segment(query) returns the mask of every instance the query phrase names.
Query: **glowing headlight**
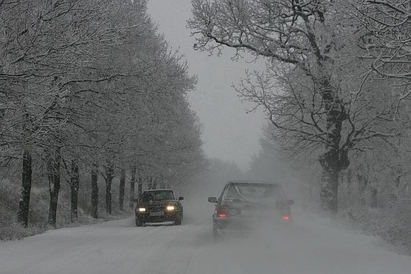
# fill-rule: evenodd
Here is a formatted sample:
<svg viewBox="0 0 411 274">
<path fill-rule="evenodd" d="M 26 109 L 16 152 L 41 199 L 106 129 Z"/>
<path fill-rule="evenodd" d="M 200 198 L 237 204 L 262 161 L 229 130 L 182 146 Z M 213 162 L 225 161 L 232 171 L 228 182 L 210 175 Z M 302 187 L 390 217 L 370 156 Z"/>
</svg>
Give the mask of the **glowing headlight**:
<svg viewBox="0 0 411 274">
<path fill-rule="evenodd" d="M 138 211 L 141 212 L 146 212 L 146 208 L 140 207 L 142 208 L 138 208 Z"/>
<path fill-rule="evenodd" d="M 176 209 L 177 208 L 173 205 L 168 205 L 166 208 L 167 211 L 172 211 Z"/>
</svg>

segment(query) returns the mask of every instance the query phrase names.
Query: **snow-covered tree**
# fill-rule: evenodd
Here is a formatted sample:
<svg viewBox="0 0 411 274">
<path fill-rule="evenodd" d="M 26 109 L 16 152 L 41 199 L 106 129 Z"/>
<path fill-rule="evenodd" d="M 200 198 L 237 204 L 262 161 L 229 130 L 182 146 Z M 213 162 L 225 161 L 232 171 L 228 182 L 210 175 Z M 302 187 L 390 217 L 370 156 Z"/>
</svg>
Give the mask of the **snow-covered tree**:
<svg viewBox="0 0 411 274">
<path fill-rule="evenodd" d="M 193 5 L 193 19 L 189 20 L 189 25 L 196 39 L 196 48 L 204 51 L 221 53 L 224 47 L 234 48 L 237 52 L 235 57 L 239 59 L 244 52 L 267 60 L 267 70 L 263 72 L 248 72 L 244 81 L 236 88 L 242 98 L 263 107 L 272 124 L 277 128 L 275 138 L 284 148 L 291 149 L 297 154 L 305 153 L 318 158 L 322 168 L 320 195 L 323 208 L 336 212 L 338 207 L 338 175 L 349 166 L 349 152 L 356 149 L 366 149 L 367 141 L 373 138 L 389 138 L 397 135 L 396 127 L 386 122 L 394 120 L 396 101 L 391 95 L 390 83 L 376 84 L 368 78 L 359 76 L 368 72 L 368 61 L 360 61 L 355 54 L 362 51 L 357 45 L 357 26 L 346 12 L 346 8 L 353 8 L 344 1 L 322 1 L 264 0 L 246 1 L 242 0 L 210 1 L 194 0 Z M 384 87 L 390 92 L 383 92 Z"/>
</svg>

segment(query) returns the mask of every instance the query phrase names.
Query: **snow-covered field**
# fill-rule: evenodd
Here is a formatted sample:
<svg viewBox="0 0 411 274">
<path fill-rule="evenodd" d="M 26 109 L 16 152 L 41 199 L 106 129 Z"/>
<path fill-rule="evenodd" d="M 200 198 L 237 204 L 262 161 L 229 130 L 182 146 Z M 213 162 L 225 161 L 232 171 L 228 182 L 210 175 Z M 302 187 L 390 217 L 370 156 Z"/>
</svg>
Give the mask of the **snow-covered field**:
<svg viewBox="0 0 411 274">
<path fill-rule="evenodd" d="M 233 237 L 216 244 L 213 241 L 211 231 L 212 227 L 211 216 L 214 206 L 202 201 L 192 205 L 185 203 L 185 218 L 182 226 L 151 226 L 139 228 L 135 227 L 133 218 L 80 227 L 55 230 L 19 241 L 0 243 L 0 274 L 123 274 L 137 273 L 146 274 L 174 273 L 207 274 L 213 273 L 222 274 L 260 273 L 291 274 L 318 274 L 322 273 L 339 274 L 390 274 L 411 273 L 411 257 L 400 255 L 390 250 L 376 238 L 368 236 L 336 226 L 328 219 L 294 208 L 294 223 L 290 229 L 278 231 L 274 228 L 266 228 L 246 238 Z"/>
</svg>

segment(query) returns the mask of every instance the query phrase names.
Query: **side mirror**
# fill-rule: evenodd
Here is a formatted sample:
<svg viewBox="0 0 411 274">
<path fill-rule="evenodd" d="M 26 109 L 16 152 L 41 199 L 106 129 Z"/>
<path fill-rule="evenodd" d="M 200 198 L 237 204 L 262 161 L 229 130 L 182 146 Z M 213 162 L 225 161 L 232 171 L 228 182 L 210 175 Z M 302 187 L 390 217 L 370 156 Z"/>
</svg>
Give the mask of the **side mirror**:
<svg viewBox="0 0 411 274">
<path fill-rule="evenodd" d="M 215 197 L 209 197 L 208 200 L 208 202 L 213 203 L 217 203 L 217 198 Z"/>
<path fill-rule="evenodd" d="M 291 199 L 290 199 L 287 201 L 289 205 L 293 205 L 294 203 L 295 202 Z"/>
<path fill-rule="evenodd" d="M 178 199 L 179 201 L 184 200 L 184 197 L 179 197 Z"/>
</svg>

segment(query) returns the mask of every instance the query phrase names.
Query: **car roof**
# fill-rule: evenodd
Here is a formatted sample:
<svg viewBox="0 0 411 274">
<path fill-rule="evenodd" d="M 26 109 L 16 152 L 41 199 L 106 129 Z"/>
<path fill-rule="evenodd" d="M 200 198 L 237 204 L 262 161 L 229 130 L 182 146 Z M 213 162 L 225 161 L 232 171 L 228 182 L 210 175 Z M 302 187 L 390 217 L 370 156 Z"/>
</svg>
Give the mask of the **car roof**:
<svg viewBox="0 0 411 274">
<path fill-rule="evenodd" d="M 270 185 L 281 186 L 281 185 L 275 182 L 271 181 L 261 181 L 245 180 L 233 180 L 231 181 L 230 181 L 226 184 L 261 184 L 259 185 L 263 184 Z"/>
<path fill-rule="evenodd" d="M 173 190 L 171 189 L 149 189 L 151 190 L 146 190 L 142 192 L 148 192 L 163 191 L 172 191 L 173 193 Z"/>
</svg>

